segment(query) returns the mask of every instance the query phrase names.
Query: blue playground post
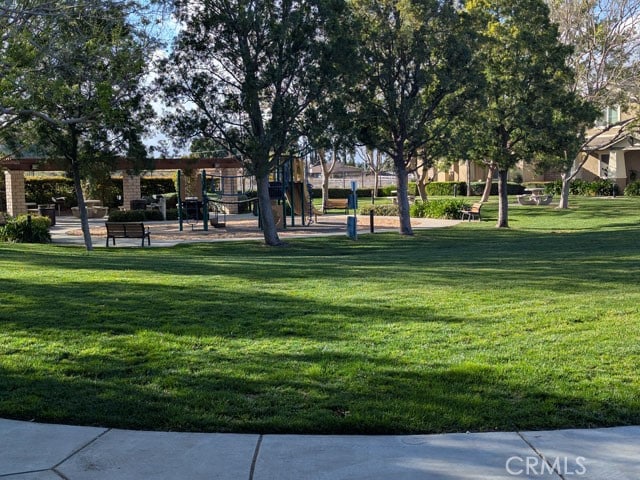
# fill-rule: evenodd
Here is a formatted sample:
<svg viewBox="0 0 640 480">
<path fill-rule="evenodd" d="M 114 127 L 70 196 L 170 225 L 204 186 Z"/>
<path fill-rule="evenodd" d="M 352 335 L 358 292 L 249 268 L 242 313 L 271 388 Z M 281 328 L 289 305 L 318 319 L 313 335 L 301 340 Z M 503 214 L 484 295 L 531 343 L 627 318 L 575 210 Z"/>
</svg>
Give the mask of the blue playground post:
<svg viewBox="0 0 640 480">
<path fill-rule="evenodd" d="M 202 210 L 203 225 L 204 231 L 208 231 L 209 222 L 208 207 L 207 183 L 206 178 L 206 172 L 203 168 L 201 176 L 202 204 Z"/>
<path fill-rule="evenodd" d="M 351 185 L 352 192 L 349 196 L 348 201 L 348 207 L 354 211 L 353 215 L 347 217 L 347 233 L 350 238 L 357 241 L 357 183 L 352 180 Z"/>
<path fill-rule="evenodd" d="M 181 170 L 177 170 L 177 203 L 178 213 L 179 227 L 179 231 L 183 231 L 183 222 L 182 209 L 181 186 Z"/>
</svg>

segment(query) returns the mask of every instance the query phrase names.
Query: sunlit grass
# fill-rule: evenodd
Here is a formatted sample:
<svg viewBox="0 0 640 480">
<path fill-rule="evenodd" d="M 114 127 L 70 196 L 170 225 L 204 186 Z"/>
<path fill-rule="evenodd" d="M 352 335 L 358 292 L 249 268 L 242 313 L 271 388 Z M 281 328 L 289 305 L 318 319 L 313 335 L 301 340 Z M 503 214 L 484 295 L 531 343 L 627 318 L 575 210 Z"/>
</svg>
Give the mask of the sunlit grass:
<svg viewBox="0 0 640 480">
<path fill-rule="evenodd" d="M 544 207 L 511 207 L 509 230 L 495 230 L 496 208 L 492 203 L 483 208 L 484 223 L 464 223 L 454 228 L 419 232 L 411 239 L 388 233 L 360 237 L 357 242 L 335 237 L 292 241 L 285 249 L 271 249 L 254 242 L 189 245 L 168 249 L 101 249 L 88 254 L 79 248 L 32 245 L 0 245 L 0 417 L 132 428 L 212 431 L 400 433 L 640 424 L 640 289 L 637 282 L 639 267 L 640 200 L 576 199 L 570 212 Z"/>
</svg>

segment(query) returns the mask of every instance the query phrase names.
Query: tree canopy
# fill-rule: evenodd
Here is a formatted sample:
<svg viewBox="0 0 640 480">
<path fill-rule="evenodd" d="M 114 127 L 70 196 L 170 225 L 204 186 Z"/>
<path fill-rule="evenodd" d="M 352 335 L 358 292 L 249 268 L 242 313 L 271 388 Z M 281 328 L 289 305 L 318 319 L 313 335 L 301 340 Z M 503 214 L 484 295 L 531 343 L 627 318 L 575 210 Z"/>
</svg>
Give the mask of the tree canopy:
<svg viewBox="0 0 640 480">
<path fill-rule="evenodd" d="M 412 235 L 407 192 L 409 167 L 429 143 L 447 141 L 443 133 L 453 118 L 461 112 L 470 93 L 476 90 L 478 84 L 471 53 L 471 34 L 453 1 L 413 0 L 400 2 L 393 0 L 354 0 L 353 7 L 359 22 L 358 42 L 359 56 L 363 70 L 355 101 L 360 139 L 364 144 L 384 152 L 392 158 L 397 178 L 400 233 Z"/>
<path fill-rule="evenodd" d="M 207 0 L 201 3 L 184 0 L 176 3 L 178 17 L 185 26 L 175 43 L 172 56 L 165 64 L 161 84 L 168 100 L 176 106 L 176 111 L 168 118 L 174 133 L 183 138 L 201 137 L 211 139 L 229 151 L 238 152 L 242 157 L 249 172 L 256 176 L 260 206 L 260 217 L 266 244 L 280 245 L 272 214 L 268 192 L 269 175 L 285 156 L 295 154 L 298 141 L 305 133 L 304 121 L 308 112 L 327 96 L 333 85 L 339 85 L 340 73 L 335 67 L 341 57 L 337 48 L 335 32 L 340 30 L 340 22 L 345 6 L 340 0 L 268 0 L 257 2 L 250 0 Z"/>
<path fill-rule="evenodd" d="M 497 166 L 499 174 L 499 210 L 498 227 L 508 227 L 508 208 L 506 182 L 508 169 L 521 161 L 529 162 L 538 156 L 557 153 L 575 142 L 577 133 L 592 114 L 571 88 L 574 74 L 566 62 L 572 50 L 559 41 L 557 27 L 550 22 L 548 7 L 541 0 L 472 0 L 467 3 L 467 10 L 473 17 L 482 38 L 478 54 L 486 84 L 483 91 L 484 101 L 474 113 L 470 127 L 474 134 L 472 155 L 475 160 L 488 159 Z"/>
<path fill-rule="evenodd" d="M 59 160 L 61 169 L 71 172 L 79 202 L 86 248 L 92 247 L 80 181 L 97 162 L 107 165 L 117 155 L 143 159 L 147 155 L 141 137 L 152 116 L 143 85 L 151 44 L 128 18 L 130 12 L 122 2 L 86 0 L 82 2 L 46 2 L 47 7 L 55 9 L 56 14 L 35 13 L 28 18 L 28 28 L 21 28 L 5 40 L 2 56 L 3 72 L 0 95 L 5 121 L 2 133 L 5 143 L 19 149 L 34 144 L 50 158 Z"/>
</svg>

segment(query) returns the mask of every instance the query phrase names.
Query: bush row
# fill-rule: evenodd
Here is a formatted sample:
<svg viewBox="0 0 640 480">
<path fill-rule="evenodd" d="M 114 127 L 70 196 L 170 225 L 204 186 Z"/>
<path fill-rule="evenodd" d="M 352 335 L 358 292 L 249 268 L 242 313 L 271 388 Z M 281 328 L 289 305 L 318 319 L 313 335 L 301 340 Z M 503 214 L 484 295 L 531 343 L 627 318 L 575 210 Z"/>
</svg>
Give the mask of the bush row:
<svg viewBox="0 0 640 480">
<path fill-rule="evenodd" d="M 52 199 L 61 197 L 65 198 L 64 208 L 69 208 L 78 204 L 72 179 L 60 177 L 56 178 L 25 178 L 25 196 L 27 202 L 33 202 L 37 204 L 49 204 L 53 203 Z"/>
<path fill-rule="evenodd" d="M 153 221 L 163 221 L 162 213 L 158 210 L 128 210 L 124 211 L 118 210 L 112 210 L 109 214 L 108 219 L 109 221 L 120 222 L 130 222 Z M 166 209 L 167 220 L 178 220 L 178 209 Z"/>
<path fill-rule="evenodd" d="M 49 230 L 51 223 L 50 219 L 44 216 L 30 215 L 23 214 L 13 218 L 8 216 L 6 225 L 0 227 L 0 241 L 22 243 L 51 243 L 51 238 Z"/>
<path fill-rule="evenodd" d="M 464 200 L 460 199 L 437 199 L 426 202 L 418 201 L 411 205 L 410 213 L 412 217 L 423 218 L 448 219 L 461 219 L 461 209 L 471 206 Z"/>
<path fill-rule="evenodd" d="M 619 187 L 613 181 L 605 179 L 599 179 L 592 181 L 587 181 L 580 179 L 576 179 L 571 182 L 570 189 L 570 194 L 582 196 L 606 196 L 619 195 L 620 193 Z M 562 180 L 559 180 L 545 184 L 545 193 L 559 195 L 561 194 L 562 184 Z"/>
<path fill-rule="evenodd" d="M 426 202 L 416 201 L 410 208 L 410 217 L 423 218 L 450 219 L 459 219 L 461 216 L 461 210 L 470 206 L 464 199 L 437 199 Z M 372 210 L 376 216 L 399 216 L 398 206 L 393 204 L 387 204 L 383 205 L 365 205 L 358 210 L 361 215 L 369 215 Z"/>
<path fill-rule="evenodd" d="M 398 206 L 393 204 L 385 204 L 381 205 L 375 204 L 373 205 L 367 205 L 360 207 L 359 212 L 362 215 L 369 215 L 372 210 L 375 216 L 399 216 Z"/>
</svg>

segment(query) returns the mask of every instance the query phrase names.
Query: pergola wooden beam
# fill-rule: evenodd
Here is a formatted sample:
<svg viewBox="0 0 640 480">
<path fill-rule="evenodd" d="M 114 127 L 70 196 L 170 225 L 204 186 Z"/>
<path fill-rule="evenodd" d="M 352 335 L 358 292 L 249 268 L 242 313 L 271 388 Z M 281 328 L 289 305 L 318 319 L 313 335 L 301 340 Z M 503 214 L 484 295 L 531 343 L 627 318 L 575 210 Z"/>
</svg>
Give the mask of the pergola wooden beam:
<svg viewBox="0 0 640 480">
<path fill-rule="evenodd" d="M 183 158 L 160 158 L 150 159 L 149 166 L 144 170 L 172 170 L 195 169 L 226 168 L 242 168 L 242 161 L 236 157 L 202 158 L 181 157 Z M 43 158 L 9 158 L 0 159 L 0 168 L 19 171 L 56 171 L 64 169 L 57 162 L 48 160 Z M 134 162 L 123 158 L 118 160 L 115 166 L 115 170 L 126 171 L 134 168 Z"/>
</svg>

